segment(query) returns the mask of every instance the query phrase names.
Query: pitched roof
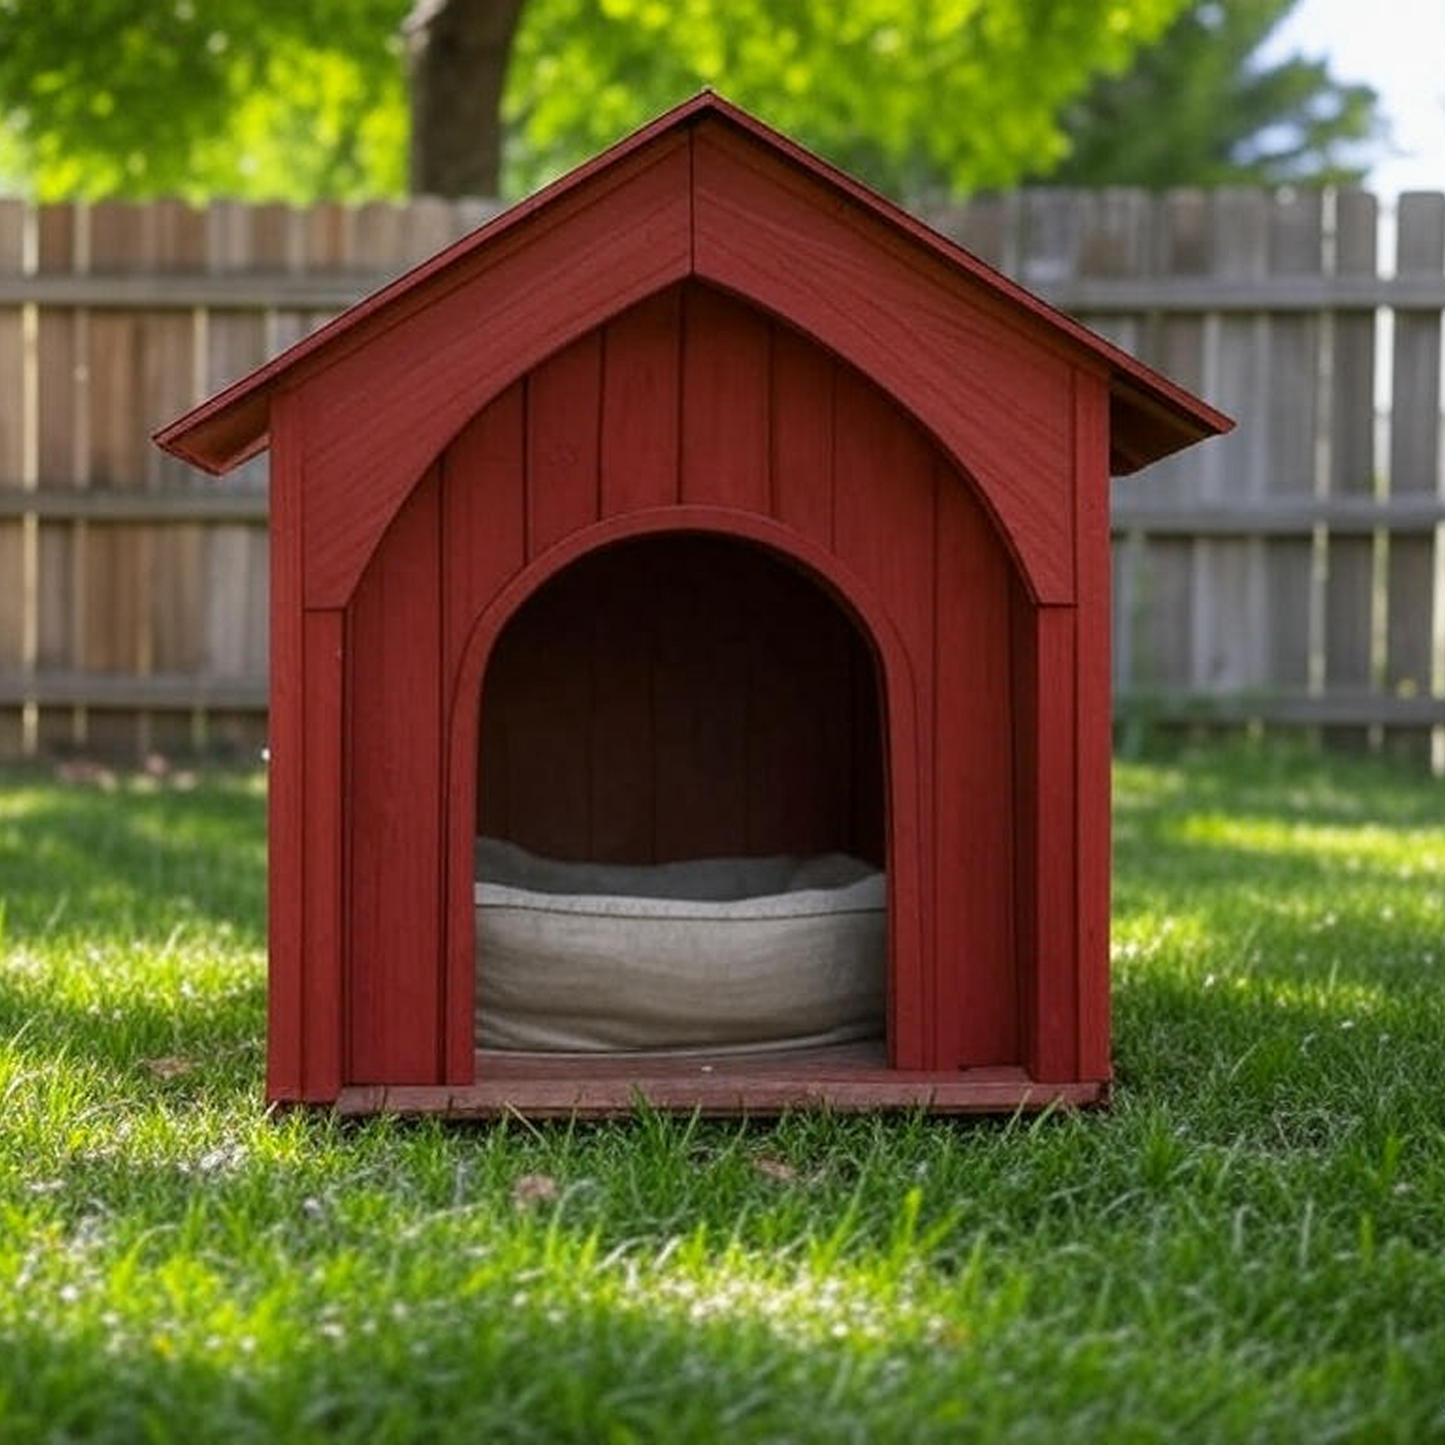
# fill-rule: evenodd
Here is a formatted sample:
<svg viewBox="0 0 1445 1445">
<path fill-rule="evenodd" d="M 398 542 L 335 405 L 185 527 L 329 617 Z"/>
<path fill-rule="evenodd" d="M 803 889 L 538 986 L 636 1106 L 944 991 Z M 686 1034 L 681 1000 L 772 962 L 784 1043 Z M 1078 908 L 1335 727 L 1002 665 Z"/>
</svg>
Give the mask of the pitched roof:
<svg viewBox="0 0 1445 1445">
<path fill-rule="evenodd" d="M 331 321 L 155 433 L 154 440 L 165 449 L 213 474 L 222 474 L 268 446 L 269 399 L 274 389 L 306 364 L 341 346 L 359 326 L 389 309 L 417 304 L 428 290 L 445 290 L 444 272 L 504 236 L 533 215 L 557 203 L 659 137 L 711 117 L 737 128 L 891 226 L 1102 363 L 1108 369 L 1111 399 L 1111 460 L 1115 473 L 1127 473 L 1208 436 L 1231 430 L 1232 420 L 1017 283 L 893 203 L 709 90 L 669 111 L 532 196 L 505 211 L 336 316 Z"/>
</svg>

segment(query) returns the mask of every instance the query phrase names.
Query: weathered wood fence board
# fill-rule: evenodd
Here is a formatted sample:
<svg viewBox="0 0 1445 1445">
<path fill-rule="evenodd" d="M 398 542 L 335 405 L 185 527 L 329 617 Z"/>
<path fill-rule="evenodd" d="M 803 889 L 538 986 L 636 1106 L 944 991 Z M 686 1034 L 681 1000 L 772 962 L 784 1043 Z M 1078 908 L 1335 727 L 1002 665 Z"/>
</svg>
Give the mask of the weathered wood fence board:
<svg viewBox="0 0 1445 1445">
<path fill-rule="evenodd" d="M 1115 682 L 1121 722 L 1307 724 L 1350 743 L 1396 739 L 1445 763 L 1445 469 L 1442 453 L 1441 317 L 1445 310 L 1445 195 L 1405 195 L 1384 227 L 1375 198 L 1360 192 L 1177 191 L 1160 195 L 1115 190 L 994 195 L 928 218 L 969 247 L 1238 417 L 1234 435 L 1115 485 Z M 221 482 L 199 479 L 149 445 L 153 427 L 311 330 L 348 303 L 486 218 L 489 205 L 421 199 L 406 206 L 113 205 L 36 207 L 0 200 L 0 757 L 60 746 L 127 751 L 214 744 L 254 751 L 264 736 L 267 589 L 264 457 Z"/>
</svg>

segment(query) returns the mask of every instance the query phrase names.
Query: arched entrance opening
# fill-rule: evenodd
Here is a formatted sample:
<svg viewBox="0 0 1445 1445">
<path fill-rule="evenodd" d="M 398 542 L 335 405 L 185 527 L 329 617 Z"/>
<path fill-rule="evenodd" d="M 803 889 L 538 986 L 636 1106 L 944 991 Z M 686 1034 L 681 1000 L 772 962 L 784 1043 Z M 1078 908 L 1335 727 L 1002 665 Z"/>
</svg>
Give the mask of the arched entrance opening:
<svg viewBox="0 0 1445 1445">
<path fill-rule="evenodd" d="M 585 553 L 539 587 L 507 621 L 491 650 L 482 682 L 476 775 L 477 855 L 476 1038 L 482 1048 L 750 1051 L 883 1039 L 888 975 L 886 748 L 879 667 L 871 644 L 850 612 L 806 571 L 747 539 L 690 532 L 661 532 Z"/>
</svg>

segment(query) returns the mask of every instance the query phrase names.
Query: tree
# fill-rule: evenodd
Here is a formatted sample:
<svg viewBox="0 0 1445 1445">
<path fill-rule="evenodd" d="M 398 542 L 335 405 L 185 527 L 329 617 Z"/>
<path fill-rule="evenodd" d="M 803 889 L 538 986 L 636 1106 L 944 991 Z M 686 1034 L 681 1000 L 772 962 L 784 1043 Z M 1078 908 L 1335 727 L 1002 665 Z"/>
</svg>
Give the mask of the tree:
<svg viewBox="0 0 1445 1445">
<path fill-rule="evenodd" d="M 399 194 L 404 189 L 407 71 L 411 74 L 417 185 L 444 192 L 525 191 L 708 83 L 885 189 L 903 195 L 1005 185 L 1062 157 L 1068 144 L 1056 117 L 1098 74 L 1123 71 L 1139 47 L 1159 37 L 1184 0 L 748 0 L 419 0 L 401 39 L 407 0 L 0 0 L 0 109 L 7 121 L 0 162 L 43 196 L 176 194 L 287 198 Z"/>
<path fill-rule="evenodd" d="M 1124 70 L 1140 46 L 1158 37 L 1186 0 L 848 0 L 559 0 L 527 0 L 503 112 L 515 138 L 506 173 L 514 189 L 529 189 L 700 86 L 711 85 L 844 167 L 888 192 L 909 197 L 1011 184 L 1022 175 L 1062 157 L 1068 145 L 1056 117 L 1099 73 Z"/>
<path fill-rule="evenodd" d="M 1071 150 L 1056 168 L 1034 167 L 1034 177 L 1071 185 L 1134 184 L 1147 186 L 1356 182 L 1365 171 L 1360 162 L 1363 145 L 1378 135 L 1377 94 L 1367 85 L 1338 82 L 1324 62 L 1295 55 L 1277 65 L 1263 66 L 1251 57 L 1298 0 L 1196 0 L 1155 45 L 1141 51 L 1125 73 L 1100 79 L 1062 114 Z"/>
<path fill-rule="evenodd" d="M 406 115 L 399 27 L 407 0 L 55 0 L 0 0 L 0 172 L 21 180 L 42 199 L 178 194 L 197 199 L 208 194 L 297 200 L 398 193 L 404 188 Z"/>
<path fill-rule="evenodd" d="M 410 183 L 416 192 L 451 196 L 496 195 L 500 189 L 502 154 L 501 115 L 504 83 L 523 0 L 418 0 L 406 23 L 410 89 Z"/>
</svg>

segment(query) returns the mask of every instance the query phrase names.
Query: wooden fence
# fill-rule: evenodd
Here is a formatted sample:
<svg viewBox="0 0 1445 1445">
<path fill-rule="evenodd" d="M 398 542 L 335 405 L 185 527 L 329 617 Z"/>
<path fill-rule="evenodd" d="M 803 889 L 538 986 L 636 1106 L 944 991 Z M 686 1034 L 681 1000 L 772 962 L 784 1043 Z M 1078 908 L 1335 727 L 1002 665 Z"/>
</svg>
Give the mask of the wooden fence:
<svg viewBox="0 0 1445 1445">
<path fill-rule="evenodd" d="M 1115 191 L 1009 193 L 928 217 L 941 229 L 1237 417 L 1237 433 L 1115 485 L 1115 682 L 1121 723 L 1306 725 L 1344 739 L 1427 749 L 1445 766 L 1445 458 L 1442 451 L 1441 322 L 1445 304 L 1445 195 L 1406 195 L 1390 217 L 1364 192 Z M 0 757 L 66 747 L 125 752 L 213 747 L 252 751 L 264 740 L 266 640 L 265 459 L 218 483 L 195 475 L 150 445 L 149 430 L 305 333 L 340 308 L 488 215 L 488 205 L 419 200 L 405 207 L 184 205 L 0 206 Z"/>
</svg>

